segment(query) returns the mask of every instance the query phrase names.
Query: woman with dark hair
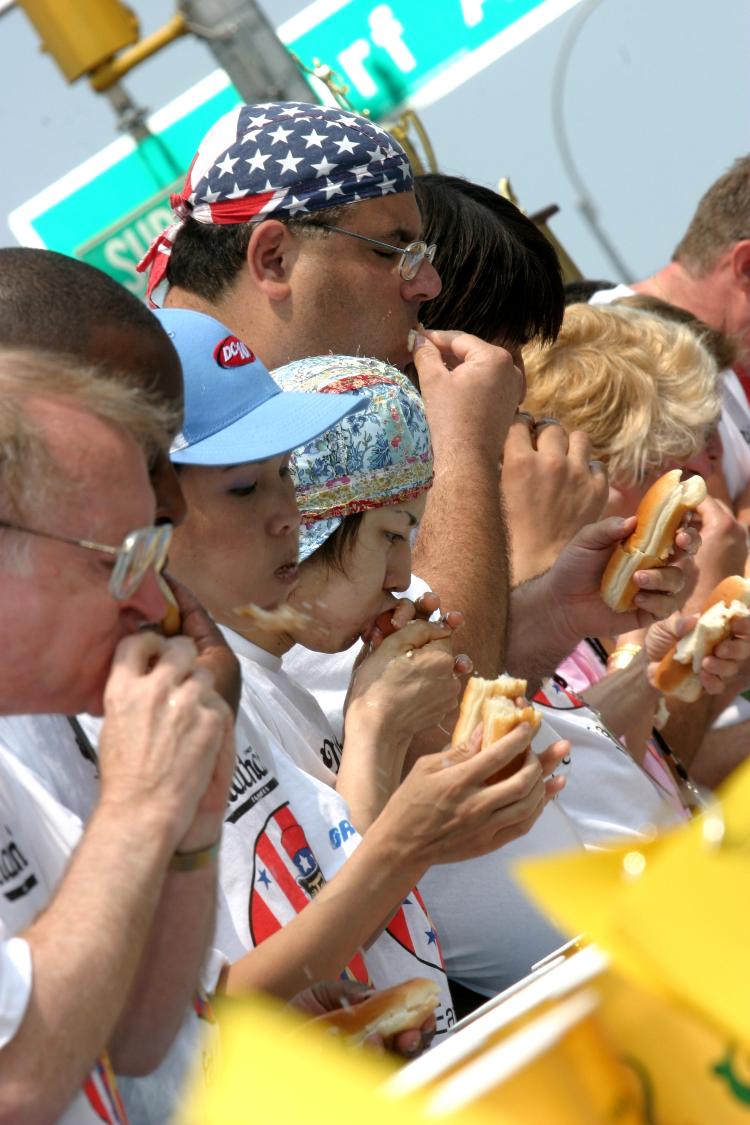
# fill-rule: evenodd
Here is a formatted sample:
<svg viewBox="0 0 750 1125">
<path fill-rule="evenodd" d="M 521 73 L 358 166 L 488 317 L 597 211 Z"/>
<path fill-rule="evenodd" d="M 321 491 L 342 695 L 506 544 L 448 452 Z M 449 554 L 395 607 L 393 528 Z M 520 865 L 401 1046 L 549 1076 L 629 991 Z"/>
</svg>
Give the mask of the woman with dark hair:
<svg viewBox="0 0 750 1125">
<path fill-rule="evenodd" d="M 462 330 L 506 348 L 516 358 L 521 347 L 533 341 L 550 344 L 558 335 L 564 312 L 564 291 L 560 266 L 553 246 L 531 220 L 511 202 L 490 189 L 455 176 L 433 173 L 415 178 L 416 197 L 423 217 L 423 239 L 438 246 L 433 263 L 441 276 L 442 291 L 423 306 L 420 315 L 425 326 Z"/>
</svg>

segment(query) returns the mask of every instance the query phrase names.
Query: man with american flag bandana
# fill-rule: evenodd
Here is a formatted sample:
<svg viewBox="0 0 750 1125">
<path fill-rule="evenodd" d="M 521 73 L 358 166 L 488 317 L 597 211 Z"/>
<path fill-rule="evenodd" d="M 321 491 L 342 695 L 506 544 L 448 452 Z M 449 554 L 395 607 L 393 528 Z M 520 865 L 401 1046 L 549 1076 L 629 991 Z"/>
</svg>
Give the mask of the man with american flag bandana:
<svg viewBox="0 0 750 1125">
<path fill-rule="evenodd" d="M 412 173 L 404 149 L 375 123 L 344 110 L 298 102 L 236 107 L 220 119 L 201 142 L 181 192 L 171 198 L 176 220 L 153 244 L 139 268 L 149 270 L 148 294 L 153 303 L 199 309 L 225 322 L 242 339 L 248 340 L 269 369 L 307 355 L 329 352 L 375 355 L 403 368 L 409 362 L 408 333 L 417 326 L 419 305 L 439 293 L 440 280 L 431 262 L 433 251 L 420 241 L 421 220 L 413 191 Z"/>
</svg>

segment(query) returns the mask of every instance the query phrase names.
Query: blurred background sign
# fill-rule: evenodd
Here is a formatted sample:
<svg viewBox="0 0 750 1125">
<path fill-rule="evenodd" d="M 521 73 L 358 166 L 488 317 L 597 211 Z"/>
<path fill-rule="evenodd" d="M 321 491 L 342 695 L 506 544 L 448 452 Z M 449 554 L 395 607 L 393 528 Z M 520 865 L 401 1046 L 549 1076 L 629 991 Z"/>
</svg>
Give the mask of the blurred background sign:
<svg viewBox="0 0 750 1125">
<path fill-rule="evenodd" d="M 138 295 L 145 294 L 145 280 L 134 268 L 152 240 L 172 219 L 168 195 L 181 184 L 201 137 L 221 115 L 241 100 L 223 71 L 215 71 L 147 120 L 150 136 L 137 143 L 130 137 L 120 138 L 8 215 L 11 230 L 21 244 L 48 247 L 80 258 L 105 271 Z"/>
<path fill-rule="evenodd" d="M 579 2 L 579 0 L 433 0 L 428 7 L 405 0 L 385 4 L 366 0 L 318 0 L 278 27 L 278 37 L 308 68 L 320 59 L 335 69 L 348 87 L 348 97 L 356 109 L 368 109 L 374 118 L 383 118 L 406 103 L 425 104 L 442 96 Z M 137 295 L 145 294 L 145 280 L 134 268 L 154 237 L 172 220 L 168 196 L 181 184 L 201 137 L 222 114 L 244 99 L 223 70 L 217 70 L 146 120 L 141 138 L 122 137 L 9 213 L 8 224 L 19 243 L 46 247 L 78 257 L 108 273 Z M 317 95 L 323 100 L 327 91 L 321 84 Z"/>
<path fill-rule="evenodd" d="M 341 74 L 349 85 L 349 98 L 357 109 L 369 108 L 371 115 L 380 120 L 407 102 L 417 107 L 427 105 L 448 93 L 576 5 L 580 0 L 432 0 L 428 3 L 400 0 L 382 4 L 374 0 L 317 0 L 278 28 L 279 38 L 308 66 L 314 58 L 320 58 Z"/>
</svg>

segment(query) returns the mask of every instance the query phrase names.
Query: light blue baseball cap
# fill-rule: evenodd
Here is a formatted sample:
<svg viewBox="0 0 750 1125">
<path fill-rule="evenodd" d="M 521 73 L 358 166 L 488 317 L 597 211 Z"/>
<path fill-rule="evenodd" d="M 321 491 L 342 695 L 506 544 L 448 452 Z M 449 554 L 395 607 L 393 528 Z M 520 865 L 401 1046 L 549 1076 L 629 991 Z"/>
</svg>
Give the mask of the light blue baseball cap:
<svg viewBox="0 0 750 1125">
<path fill-rule="evenodd" d="M 265 460 L 278 456 L 312 440 L 349 414 L 362 408 L 367 400 L 359 396 L 304 392 L 283 392 L 248 345 L 214 317 L 192 310 L 168 308 L 153 311 L 172 341 L 182 364 L 184 387 L 184 422 L 170 449 L 170 458 L 174 463 L 208 466 L 218 466 Z"/>
</svg>

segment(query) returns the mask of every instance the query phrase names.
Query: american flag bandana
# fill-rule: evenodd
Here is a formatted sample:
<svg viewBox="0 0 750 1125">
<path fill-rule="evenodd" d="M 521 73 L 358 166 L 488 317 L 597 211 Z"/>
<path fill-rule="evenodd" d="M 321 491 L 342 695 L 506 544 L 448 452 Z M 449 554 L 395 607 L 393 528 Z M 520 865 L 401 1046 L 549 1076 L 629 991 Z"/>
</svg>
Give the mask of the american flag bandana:
<svg viewBox="0 0 750 1125">
<path fill-rule="evenodd" d="M 362 200 L 413 190 L 412 172 L 404 149 L 388 134 L 368 119 L 342 109 L 298 102 L 268 103 L 238 106 L 222 116 L 204 137 L 192 162 L 181 192 L 169 197 L 176 220 L 155 239 L 136 269 L 148 272 L 147 299 L 154 306 L 153 293 L 164 279 L 175 238 L 188 217 L 205 224 L 236 224 L 276 216 L 290 218 Z"/>
</svg>

